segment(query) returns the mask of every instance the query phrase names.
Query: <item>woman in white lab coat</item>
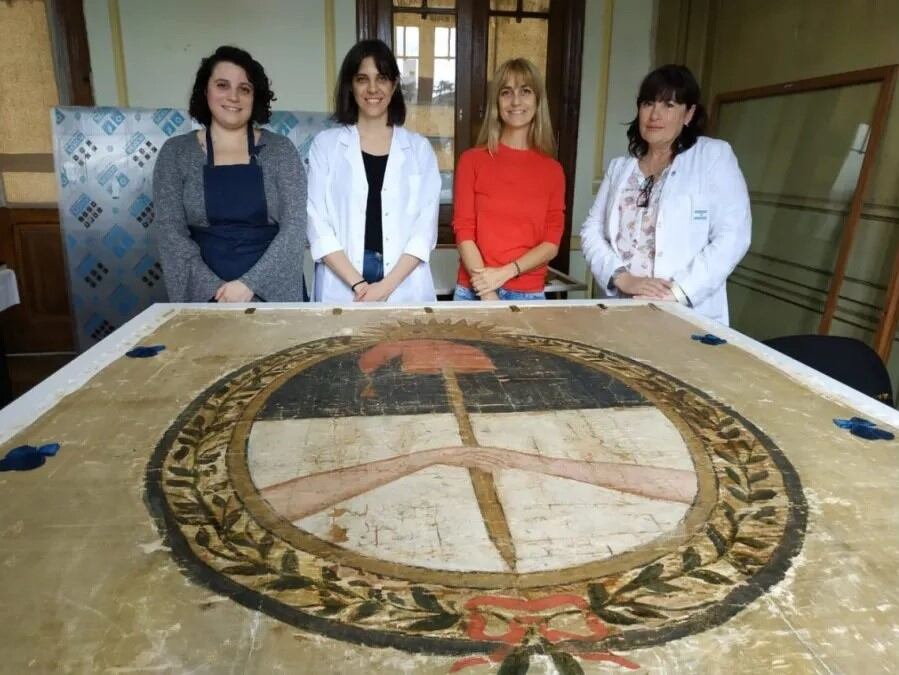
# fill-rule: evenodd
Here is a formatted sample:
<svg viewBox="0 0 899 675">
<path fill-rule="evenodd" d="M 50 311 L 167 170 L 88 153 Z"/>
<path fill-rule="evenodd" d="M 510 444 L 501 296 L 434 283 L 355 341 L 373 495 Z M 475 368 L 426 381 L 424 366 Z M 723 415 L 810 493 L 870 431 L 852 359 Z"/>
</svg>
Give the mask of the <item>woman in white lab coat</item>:
<svg viewBox="0 0 899 675">
<path fill-rule="evenodd" d="M 318 133 L 311 146 L 308 162 L 308 235 L 315 266 L 314 300 L 328 303 L 369 302 L 412 303 L 434 301 L 436 297 L 428 259 L 436 244 L 440 183 L 436 157 L 427 139 L 403 128 L 405 105 L 399 83 L 400 74 L 395 58 L 386 44 L 377 40 L 365 40 L 355 45 L 343 60 L 337 88 L 334 119 L 341 125 Z"/>
<path fill-rule="evenodd" d="M 607 297 L 630 297 L 677 301 L 714 320 L 728 324 L 726 280 L 750 246 L 751 218 L 747 187 L 731 147 L 726 142 L 702 136 L 706 116 L 699 102 L 700 89 L 689 69 L 670 64 L 653 71 L 642 81 L 637 100 L 637 115 L 628 129 L 629 155 L 613 159 L 581 230 L 582 250 L 603 295 Z"/>
</svg>

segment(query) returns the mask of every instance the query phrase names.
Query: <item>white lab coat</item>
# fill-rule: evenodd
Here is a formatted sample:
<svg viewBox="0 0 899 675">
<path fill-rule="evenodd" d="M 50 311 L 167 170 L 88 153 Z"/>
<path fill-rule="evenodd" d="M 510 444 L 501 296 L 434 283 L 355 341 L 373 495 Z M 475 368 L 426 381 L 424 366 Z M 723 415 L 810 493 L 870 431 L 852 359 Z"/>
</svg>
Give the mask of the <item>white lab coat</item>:
<svg viewBox="0 0 899 675">
<path fill-rule="evenodd" d="M 361 272 L 363 265 L 365 222 L 368 188 L 357 127 L 353 125 L 326 129 L 316 136 L 309 151 L 307 212 L 308 216 L 308 236 L 312 257 L 316 264 L 313 300 L 331 303 L 351 303 L 354 295 L 349 287 L 320 260 L 325 256 L 342 249 L 355 268 Z M 407 253 L 422 261 L 387 299 L 391 303 L 412 303 L 433 301 L 437 298 L 428 260 L 437 240 L 437 223 L 441 182 L 435 155 L 429 143 L 423 136 L 396 126 L 393 131 L 381 194 L 384 268 L 385 277 L 393 268 L 403 253 Z"/>
<path fill-rule="evenodd" d="M 675 157 L 662 189 L 657 225 L 654 277 L 672 279 L 678 283 L 699 313 L 724 324 L 729 323 L 725 281 L 749 248 L 751 236 L 751 214 L 746 184 L 730 145 L 723 141 L 700 136 L 693 147 Z M 617 288 L 609 289 L 610 278 L 618 268 L 625 266 L 617 246 L 620 221 L 619 196 L 638 161 L 629 155 L 612 161 L 580 233 L 582 250 L 602 293 L 609 298 L 618 295 Z"/>
</svg>

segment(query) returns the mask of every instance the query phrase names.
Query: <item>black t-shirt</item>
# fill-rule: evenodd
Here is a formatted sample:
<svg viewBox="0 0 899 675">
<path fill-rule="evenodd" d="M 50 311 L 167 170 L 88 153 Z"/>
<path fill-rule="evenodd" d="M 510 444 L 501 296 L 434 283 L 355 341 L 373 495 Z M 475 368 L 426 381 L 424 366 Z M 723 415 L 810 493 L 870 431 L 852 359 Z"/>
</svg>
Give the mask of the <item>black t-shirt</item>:
<svg viewBox="0 0 899 675">
<path fill-rule="evenodd" d="M 388 157 L 388 155 L 377 156 L 369 154 L 363 151 L 362 156 L 368 184 L 368 195 L 366 209 L 365 232 L 365 249 L 383 253 L 383 240 L 381 206 L 381 194 Z"/>
</svg>

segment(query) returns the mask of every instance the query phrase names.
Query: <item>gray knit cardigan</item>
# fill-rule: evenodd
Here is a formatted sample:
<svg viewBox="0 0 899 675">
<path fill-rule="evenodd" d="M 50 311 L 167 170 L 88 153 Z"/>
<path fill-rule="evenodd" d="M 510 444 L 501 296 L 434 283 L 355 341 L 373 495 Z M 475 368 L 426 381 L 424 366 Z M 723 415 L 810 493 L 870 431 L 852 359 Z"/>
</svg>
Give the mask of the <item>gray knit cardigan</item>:
<svg viewBox="0 0 899 675">
<path fill-rule="evenodd" d="M 207 227 L 203 175 L 206 153 L 198 142 L 195 131 L 168 139 L 161 148 L 154 170 L 153 183 L 155 218 L 152 229 L 160 256 L 170 302 L 208 302 L 224 282 L 203 262 L 198 246 L 190 236 L 188 226 Z M 266 301 L 298 302 L 302 300 L 302 276 L 303 254 L 306 238 L 306 179 L 297 150 L 289 139 L 263 129 L 259 141 L 258 164 L 262 167 L 269 222 L 279 225 L 279 232 L 256 264 L 239 279 Z"/>
</svg>

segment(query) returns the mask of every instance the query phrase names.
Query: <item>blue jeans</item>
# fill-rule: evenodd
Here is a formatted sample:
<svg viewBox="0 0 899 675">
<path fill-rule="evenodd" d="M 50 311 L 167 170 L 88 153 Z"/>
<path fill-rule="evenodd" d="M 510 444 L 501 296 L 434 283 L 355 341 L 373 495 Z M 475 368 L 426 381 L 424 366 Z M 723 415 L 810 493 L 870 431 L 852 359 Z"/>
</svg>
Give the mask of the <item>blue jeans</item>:
<svg viewBox="0 0 899 675">
<path fill-rule="evenodd" d="M 366 282 L 370 284 L 383 280 L 384 272 L 383 258 L 382 254 L 376 251 L 365 249 L 364 252 L 362 275 Z"/>
<path fill-rule="evenodd" d="M 526 292 L 510 290 L 501 288 L 496 291 L 500 300 L 504 301 L 525 300 L 545 300 L 545 292 Z M 454 292 L 453 301 L 479 301 L 480 297 L 470 288 L 457 285 Z"/>
</svg>

